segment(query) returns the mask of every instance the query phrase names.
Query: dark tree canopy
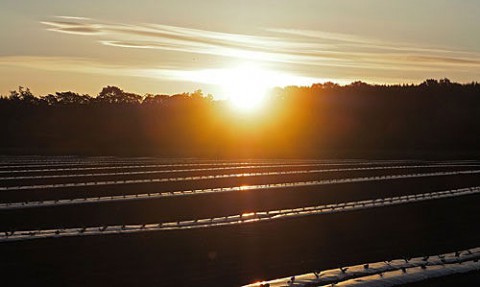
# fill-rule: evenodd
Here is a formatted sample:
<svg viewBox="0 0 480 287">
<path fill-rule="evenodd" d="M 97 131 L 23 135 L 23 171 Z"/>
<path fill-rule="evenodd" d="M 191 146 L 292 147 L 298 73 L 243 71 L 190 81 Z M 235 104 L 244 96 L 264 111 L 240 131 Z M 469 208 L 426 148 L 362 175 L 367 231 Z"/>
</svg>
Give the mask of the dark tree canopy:
<svg viewBox="0 0 480 287">
<path fill-rule="evenodd" d="M 436 80 L 430 79 L 418 85 L 370 85 L 359 81 L 344 86 L 329 82 L 305 87 L 292 86 L 274 89 L 263 113 L 246 117 L 232 113 L 225 102 L 213 100 L 211 95 L 205 96 L 201 90 L 173 95 L 149 94 L 142 96 L 124 91 L 116 86 L 107 86 L 95 97 L 68 91 L 37 97 L 27 88 L 21 87 L 0 100 L 0 112 L 2 139 L 0 146 L 1 153 L 136 155 L 222 157 L 453 157 L 480 156 L 480 83 L 458 84 L 446 79 Z"/>
<path fill-rule="evenodd" d="M 96 98 L 97 103 L 118 104 L 140 104 L 142 99 L 143 98 L 139 95 L 132 93 L 125 92 L 119 88 L 114 86 L 108 86 L 102 89 L 102 90 Z"/>
</svg>

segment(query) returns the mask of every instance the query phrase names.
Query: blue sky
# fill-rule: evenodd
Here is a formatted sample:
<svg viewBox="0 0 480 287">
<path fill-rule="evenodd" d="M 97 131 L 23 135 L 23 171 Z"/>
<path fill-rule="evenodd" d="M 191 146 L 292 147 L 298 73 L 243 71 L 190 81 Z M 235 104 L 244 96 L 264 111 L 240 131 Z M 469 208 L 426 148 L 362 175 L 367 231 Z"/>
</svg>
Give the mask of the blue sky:
<svg viewBox="0 0 480 287">
<path fill-rule="evenodd" d="M 255 66 L 255 76 L 269 85 L 303 85 L 330 80 L 345 83 L 356 80 L 378 83 L 416 83 L 428 78 L 447 78 L 462 82 L 478 81 L 480 77 L 480 26 L 480 2 L 471 0 L 456 1 L 436 0 L 405 1 L 351 0 L 306 0 L 180 1 L 107 1 L 103 0 L 67 1 L 52 0 L 40 1 L 26 0 L 22 1 L 0 0 L 0 35 L 2 42 L 0 53 L 0 94 L 4 95 L 18 86 L 28 86 L 37 94 L 68 90 L 95 95 L 104 85 L 116 85 L 133 92 L 172 93 L 190 91 L 199 88 L 220 97 L 226 91 L 222 87 L 229 77 L 238 77 L 238 67 Z"/>
</svg>

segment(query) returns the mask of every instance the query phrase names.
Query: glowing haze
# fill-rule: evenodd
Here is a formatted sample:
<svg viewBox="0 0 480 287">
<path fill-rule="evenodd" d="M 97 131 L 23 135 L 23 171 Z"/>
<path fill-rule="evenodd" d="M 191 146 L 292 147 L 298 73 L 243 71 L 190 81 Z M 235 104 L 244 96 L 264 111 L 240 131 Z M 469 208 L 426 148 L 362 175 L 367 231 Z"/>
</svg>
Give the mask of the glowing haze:
<svg viewBox="0 0 480 287">
<path fill-rule="evenodd" d="M 480 2 L 475 0 L 449 1 L 442 0 L 402 1 L 366 0 L 268 0 L 150 1 L 144 0 L 128 1 L 98 0 L 94 1 L 26 0 L 2 0 L 0 12 L 0 35 L 2 42 L 0 57 L 0 94 L 4 95 L 18 86 L 28 86 L 38 95 L 66 90 L 95 95 L 104 85 L 117 85 L 126 90 L 138 93 L 175 93 L 200 89 L 219 98 L 230 98 L 239 106 L 257 105 L 261 98 L 258 94 L 273 86 L 306 85 L 316 82 L 332 81 L 342 83 L 359 80 L 377 83 L 395 83 L 418 82 L 428 78 L 447 78 L 462 82 L 476 81 L 480 79 Z"/>
</svg>

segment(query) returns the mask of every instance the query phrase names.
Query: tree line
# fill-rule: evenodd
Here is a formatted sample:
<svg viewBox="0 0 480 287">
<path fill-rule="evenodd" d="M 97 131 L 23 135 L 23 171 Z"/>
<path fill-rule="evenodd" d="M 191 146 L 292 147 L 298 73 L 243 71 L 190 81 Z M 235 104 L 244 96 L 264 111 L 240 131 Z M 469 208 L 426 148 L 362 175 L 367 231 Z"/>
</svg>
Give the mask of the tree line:
<svg viewBox="0 0 480 287">
<path fill-rule="evenodd" d="M 0 153 L 114 155 L 151 155 L 171 157 L 415 157 L 471 157 L 480 155 L 480 84 L 475 82 L 466 84 L 454 83 L 447 79 L 437 80 L 429 79 L 418 85 L 372 85 L 362 82 L 354 82 L 348 85 L 339 85 L 331 82 L 302 87 L 292 86 L 273 89 L 264 108 L 259 114 L 245 115 L 232 113 L 224 101 L 217 101 L 210 95 L 204 95 L 201 90 L 173 95 L 149 94 L 142 96 L 111 86 L 104 87 L 97 96 L 83 95 L 69 91 L 36 97 L 28 88 L 20 88 L 0 98 L 0 131 L 2 135 Z"/>
<path fill-rule="evenodd" d="M 212 95 L 204 96 L 202 90 L 197 90 L 191 93 L 185 93 L 172 95 L 156 94 L 158 95 L 148 94 L 142 96 L 134 93 L 126 92 L 115 86 L 105 86 L 95 98 L 87 94 L 82 95 L 71 91 L 63 92 L 58 92 L 39 97 L 34 95 L 29 88 L 19 87 L 18 90 L 12 90 L 9 96 L 1 96 L 0 99 L 2 105 L 10 104 L 49 106 L 70 105 L 116 104 L 127 105 L 150 104 L 165 104 L 169 101 L 174 101 L 192 99 L 199 99 L 214 100 Z"/>
</svg>

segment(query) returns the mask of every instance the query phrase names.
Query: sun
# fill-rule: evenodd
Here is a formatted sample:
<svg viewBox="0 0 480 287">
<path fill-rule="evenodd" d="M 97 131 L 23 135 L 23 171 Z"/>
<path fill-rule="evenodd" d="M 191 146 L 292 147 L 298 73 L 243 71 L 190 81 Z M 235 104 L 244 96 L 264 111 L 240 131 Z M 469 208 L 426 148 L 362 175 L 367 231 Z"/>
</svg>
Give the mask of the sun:
<svg viewBox="0 0 480 287">
<path fill-rule="evenodd" d="M 262 107 L 265 102 L 268 91 L 270 89 L 272 77 L 270 73 L 266 70 L 264 70 L 257 66 L 250 64 L 224 70 L 224 75 L 222 75 L 223 81 L 221 84 L 222 88 L 227 99 L 231 106 L 236 110 L 244 112 L 250 112 L 258 110 Z"/>
<path fill-rule="evenodd" d="M 184 71 L 174 74 L 174 78 L 200 83 L 210 84 L 218 88 L 218 99 L 227 100 L 232 110 L 242 113 L 250 113 L 264 111 L 267 105 L 267 100 L 271 90 L 275 87 L 290 85 L 296 85 L 305 86 L 320 80 L 303 76 L 291 74 L 283 71 L 278 67 L 273 70 L 271 65 L 262 64 L 258 62 L 244 62 L 239 65 L 214 69 L 206 69 L 190 71 Z"/>
</svg>

